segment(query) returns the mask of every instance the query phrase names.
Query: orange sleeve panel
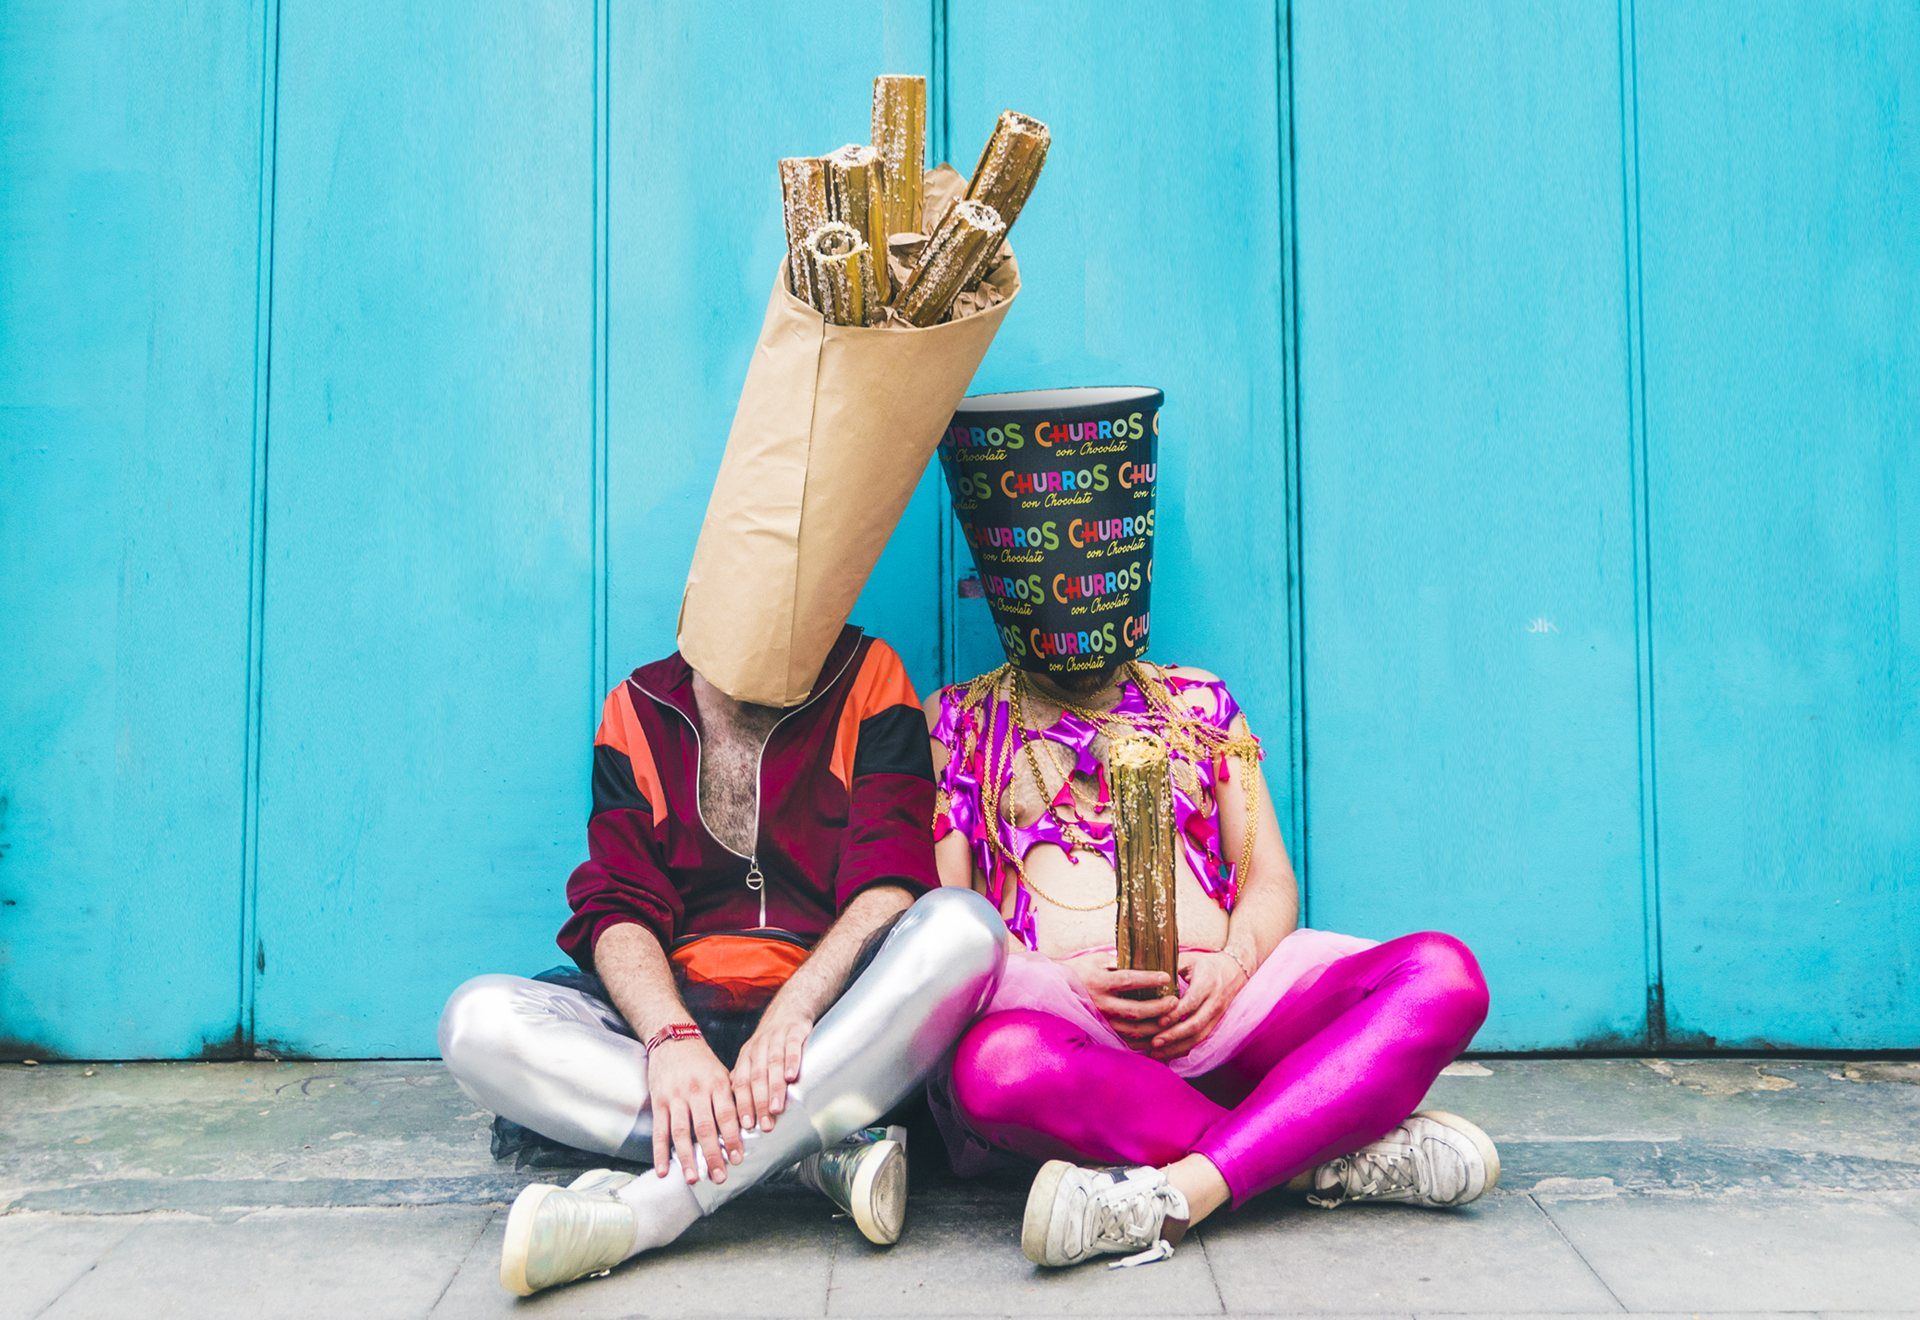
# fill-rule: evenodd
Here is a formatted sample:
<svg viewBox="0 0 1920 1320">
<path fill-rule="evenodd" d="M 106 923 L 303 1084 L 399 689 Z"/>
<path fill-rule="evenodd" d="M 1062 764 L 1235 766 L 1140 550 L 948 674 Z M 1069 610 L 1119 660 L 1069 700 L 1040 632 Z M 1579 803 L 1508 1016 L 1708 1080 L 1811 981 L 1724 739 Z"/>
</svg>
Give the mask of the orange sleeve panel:
<svg viewBox="0 0 1920 1320">
<path fill-rule="evenodd" d="M 658 827 L 666 813 L 666 801 L 656 763 L 633 703 L 629 685 L 623 682 L 609 693 L 603 706 L 602 718 L 595 740 L 596 746 L 605 746 L 621 753 L 629 762 L 635 785 L 651 810 L 653 823 Z"/>
<path fill-rule="evenodd" d="M 850 791 L 862 722 L 874 715 L 900 705 L 911 707 L 918 716 L 920 704 L 898 654 L 885 641 L 873 637 L 840 713 L 830 764 L 831 772 Z"/>
</svg>

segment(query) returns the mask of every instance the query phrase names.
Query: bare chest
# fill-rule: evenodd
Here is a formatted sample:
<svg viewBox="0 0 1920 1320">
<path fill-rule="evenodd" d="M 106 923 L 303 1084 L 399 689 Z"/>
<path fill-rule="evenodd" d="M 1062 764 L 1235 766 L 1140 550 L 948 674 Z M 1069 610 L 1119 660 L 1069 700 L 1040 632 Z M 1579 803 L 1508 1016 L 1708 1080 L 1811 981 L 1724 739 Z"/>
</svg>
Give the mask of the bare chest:
<svg viewBox="0 0 1920 1320">
<path fill-rule="evenodd" d="M 1030 740 L 1014 759 L 999 795 L 999 811 L 1004 820 L 1022 829 L 1032 828 L 1048 812 L 1064 822 L 1111 823 L 1111 812 L 1100 805 L 1100 786 L 1095 774 L 1077 770 L 1077 757 L 1070 748 L 1042 739 Z M 1212 792 L 1192 765 L 1177 759 L 1172 768 L 1176 784 L 1203 812 L 1212 812 Z M 1093 760 L 1104 766 L 1110 742 L 1107 734 L 1096 736 L 1089 749 Z"/>
<path fill-rule="evenodd" d="M 1112 947 L 1115 941 L 1116 885 L 1113 865 L 1102 852 L 1080 849 L 1072 857 L 1058 848 L 1041 846 L 1025 854 L 1022 866 L 1024 884 L 1034 903 L 1033 912 L 1041 951 L 1055 957 L 1068 957 L 1089 949 Z M 1112 824 L 1112 812 L 1100 808 L 1097 778 L 1074 770 L 1075 758 L 1068 748 L 1042 741 L 1019 755 L 1001 796 L 1000 809 L 1008 820 L 1029 829 L 1048 811 L 1068 822 Z M 1219 948 L 1225 941 L 1228 916 L 1200 884 L 1183 852 L 1175 857 L 1175 899 L 1179 940 L 1184 947 Z M 1183 787 L 1205 805 L 1211 799 L 1190 766 L 1182 763 L 1175 768 Z M 1102 736 L 1091 747 L 1094 758 L 1104 763 L 1108 740 Z M 1002 914 L 1012 916 L 1013 894 L 1007 892 Z M 1071 802 L 1061 794 L 1062 781 L 1071 784 Z"/>
<path fill-rule="evenodd" d="M 763 748 L 778 718 L 778 712 L 742 711 L 704 719 L 698 786 L 701 814 L 710 832 L 731 850 L 751 857 L 757 850 L 759 776 Z"/>
<path fill-rule="evenodd" d="M 1056 803 L 1068 818 L 1103 819 L 1098 806 L 1098 780 L 1092 775 L 1076 770 L 1076 757 L 1070 749 L 1042 739 L 1029 741 L 1012 762 L 1011 773 L 1002 791 L 1001 812 L 1006 819 L 1024 828 L 1031 826 Z M 1096 760 L 1104 760 L 1107 740 L 1103 734 L 1092 743 L 1091 751 Z M 1072 806 L 1061 795 L 1063 782 L 1071 785 Z"/>
</svg>

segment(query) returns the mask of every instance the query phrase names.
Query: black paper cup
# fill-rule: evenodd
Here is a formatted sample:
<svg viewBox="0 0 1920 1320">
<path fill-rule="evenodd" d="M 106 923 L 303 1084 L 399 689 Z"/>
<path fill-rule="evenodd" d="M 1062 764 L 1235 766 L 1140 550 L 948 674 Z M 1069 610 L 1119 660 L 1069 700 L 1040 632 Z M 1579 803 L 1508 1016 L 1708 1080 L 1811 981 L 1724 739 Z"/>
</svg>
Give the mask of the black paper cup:
<svg viewBox="0 0 1920 1320">
<path fill-rule="evenodd" d="M 940 454 L 954 508 L 968 543 L 1004 650 L 1016 667 L 1070 684 L 1145 654 L 1148 642 L 1160 390 L 1146 387 L 1085 387 L 981 395 L 964 398 L 941 442 Z"/>
</svg>

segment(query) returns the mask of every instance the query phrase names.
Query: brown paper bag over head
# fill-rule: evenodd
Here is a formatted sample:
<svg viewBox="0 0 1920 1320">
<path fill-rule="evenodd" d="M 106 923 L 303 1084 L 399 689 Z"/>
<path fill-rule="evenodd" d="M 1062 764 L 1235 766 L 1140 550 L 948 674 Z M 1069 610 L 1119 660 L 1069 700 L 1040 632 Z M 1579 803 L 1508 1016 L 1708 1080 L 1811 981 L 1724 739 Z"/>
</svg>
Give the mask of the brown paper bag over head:
<svg viewBox="0 0 1920 1320">
<path fill-rule="evenodd" d="M 679 649 L 692 667 L 737 701 L 786 707 L 804 700 L 1020 286 L 1011 247 L 985 280 L 1000 300 L 929 328 L 834 326 L 786 288 L 783 262 L 753 355 L 689 573 L 678 624 Z M 926 174 L 928 229 L 966 187 L 957 172 L 944 165 Z"/>
</svg>

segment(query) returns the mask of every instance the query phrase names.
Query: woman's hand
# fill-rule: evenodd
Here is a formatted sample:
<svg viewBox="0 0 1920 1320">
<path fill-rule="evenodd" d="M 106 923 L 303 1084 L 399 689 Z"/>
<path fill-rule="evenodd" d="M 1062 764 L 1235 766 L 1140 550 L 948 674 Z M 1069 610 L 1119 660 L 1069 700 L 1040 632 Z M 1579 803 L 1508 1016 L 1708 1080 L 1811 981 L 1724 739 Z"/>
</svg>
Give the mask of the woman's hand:
<svg viewBox="0 0 1920 1320">
<path fill-rule="evenodd" d="M 796 1011 L 784 1010 L 777 1001 L 769 1007 L 756 1030 L 742 1048 L 731 1079 L 735 1104 L 746 1129 L 770 1131 L 786 1106 L 787 1086 L 799 1081 L 804 1047 L 814 1025 L 812 1018 Z"/>
<path fill-rule="evenodd" d="M 729 1073 L 702 1038 L 664 1040 L 647 1054 L 648 1086 L 652 1107 L 653 1166 L 658 1177 L 668 1176 L 670 1153 L 678 1158 L 689 1185 L 699 1180 L 697 1150 L 704 1155 L 709 1178 L 716 1184 L 725 1182 L 727 1161 L 738 1164 L 744 1156 Z"/>
<path fill-rule="evenodd" d="M 1167 1063 L 1190 1052 L 1211 1034 L 1229 1004 L 1250 979 L 1240 961 L 1227 952 L 1183 952 L 1177 966 L 1187 983 L 1185 993 L 1173 1008 L 1154 1024 L 1155 1030 L 1148 1047 L 1149 1056 Z"/>
<path fill-rule="evenodd" d="M 1176 1010 L 1182 1001 L 1171 994 L 1149 999 L 1127 998 L 1123 992 L 1155 989 L 1166 985 L 1163 974 L 1141 970 L 1118 969 L 1112 966 L 1113 955 L 1109 952 L 1095 951 L 1059 961 L 1085 988 L 1094 1005 L 1118 1035 L 1137 1048 L 1144 1046 L 1159 1028 L 1160 1020 Z"/>
</svg>

